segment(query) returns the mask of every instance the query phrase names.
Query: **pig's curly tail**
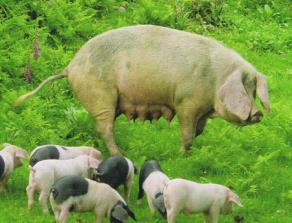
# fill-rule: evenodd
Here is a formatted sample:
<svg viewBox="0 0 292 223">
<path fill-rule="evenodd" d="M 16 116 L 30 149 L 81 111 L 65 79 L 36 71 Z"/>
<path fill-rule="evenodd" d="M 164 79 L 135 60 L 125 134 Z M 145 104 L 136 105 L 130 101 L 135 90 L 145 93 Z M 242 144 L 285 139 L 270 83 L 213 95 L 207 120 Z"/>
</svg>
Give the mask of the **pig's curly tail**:
<svg viewBox="0 0 292 223">
<path fill-rule="evenodd" d="M 67 77 L 67 72 L 63 72 L 63 73 L 51 76 L 45 80 L 36 88 L 32 91 L 26 94 L 21 96 L 16 100 L 15 105 L 17 106 L 21 104 L 26 100 L 32 97 L 36 94 L 47 84 L 52 81 L 66 77 Z"/>
</svg>

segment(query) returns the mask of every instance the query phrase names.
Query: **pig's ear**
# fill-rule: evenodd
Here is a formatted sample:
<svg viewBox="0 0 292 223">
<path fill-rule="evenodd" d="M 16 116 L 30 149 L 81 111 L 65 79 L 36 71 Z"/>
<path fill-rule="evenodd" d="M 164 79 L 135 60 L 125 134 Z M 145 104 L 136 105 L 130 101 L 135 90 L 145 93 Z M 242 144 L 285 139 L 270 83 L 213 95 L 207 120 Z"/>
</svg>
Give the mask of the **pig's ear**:
<svg viewBox="0 0 292 223">
<path fill-rule="evenodd" d="M 138 167 L 134 162 L 133 164 L 134 170 L 134 174 L 137 175 L 139 171 Z"/>
<path fill-rule="evenodd" d="M 228 191 L 228 199 L 227 197 L 228 202 L 231 202 L 236 204 L 240 207 L 244 207 L 243 206 L 241 203 L 240 199 L 238 195 L 231 191 Z"/>
<path fill-rule="evenodd" d="M 259 73 L 258 73 L 256 77 L 257 79 L 257 86 L 256 88 L 257 94 L 259 98 L 262 105 L 269 114 L 271 114 L 269 100 L 268 92 L 267 87 L 267 82 L 265 76 Z"/>
<path fill-rule="evenodd" d="M 16 154 L 15 152 L 15 156 L 19 158 L 23 158 L 28 159 L 29 157 L 29 155 L 27 151 L 21 149 L 17 149 Z"/>
<path fill-rule="evenodd" d="M 127 205 L 125 208 L 129 216 L 135 221 L 137 221 L 136 217 L 135 216 L 134 212 L 131 211 Z"/>
<path fill-rule="evenodd" d="M 12 145 L 8 143 L 3 143 L 0 148 L 3 149 L 8 148 L 6 147 L 11 147 Z"/>
<path fill-rule="evenodd" d="M 95 169 L 99 166 L 100 162 L 100 161 L 91 157 L 88 157 L 88 164 L 89 168 L 91 168 Z"/>
<path fill-rule="evenodd" d="M 244 86 L 243 83 L 243 78 L 244 74 L 241 71 L 237 70 L 230 74 L 229 76 L 219 90 L 218 95 L 219 100 L 221 101 L 226 109 L 226 110 L 240 118 L 241 120 L 245 120 L 248 119 L 251 109 L 251 102 L 248 96 Z"/>
<path fill-rule="evenodd" d="M 116 205 L 112 211 L 111 216 L 112 214 L 112 218 L 113 217 L 121 222 L 123 222 L 123 220 L 127 218 L 127 211 L 122 203 L 119 203 L 121 204 Z"/>
</svg>

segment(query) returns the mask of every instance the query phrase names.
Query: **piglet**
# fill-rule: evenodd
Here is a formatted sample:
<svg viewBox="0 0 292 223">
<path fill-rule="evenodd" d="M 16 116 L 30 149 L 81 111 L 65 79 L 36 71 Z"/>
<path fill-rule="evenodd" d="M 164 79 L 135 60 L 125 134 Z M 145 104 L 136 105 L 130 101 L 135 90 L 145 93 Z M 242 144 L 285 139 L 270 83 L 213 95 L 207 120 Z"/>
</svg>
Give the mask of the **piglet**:
<svg viewBox="0 0 292 223">
<path fill-rule="evenodd" d="M 164 203 L 163 190 L 169 180 L 169 179 L 164 173 L 161 168 L 160 164 L 157 161 L 153 160 L 147 160 L 143 165 L 140 172 L 139 179 L 139 184 L 138 201 L 140 201 L 143 197 L 145 192 L 147 198 L 148 204 L 152 214 L 154 214 L 156 210 L 157 211 L 165 218 L 166 218 L 166 209 Z"/>
<path fill-rule="evenodd" d="M 217 223 L 219 218 L 219 214 L 227 214 L 231 213 L 232 209 L 232 203 L 234 203 L 241 207 L 243 207 L 238 196 L 232 191 L 228 188 L 224 186 L 216 184 L 202 184 L 182 179 L 176 179 L 169 181 L 164 191 L 164 196 L 165 204 L 167 211 L 167 223 L 175 223 L 175 219 L 178 213 L 183 212 L 186 214 L 197 213 L 202 212 L 204 215 L 205 223 Z"/>
<path fill-rule="evenodd" d="M 78 212 L 90 211 L 94 211 L 96 216 L 96 223 L 102 223 L 103 219 L 107 217 L 111 223 L 127 223 L 128 215 L 136 221 L 135 215 L 129 208 L 119 193 L 106 184 L 93 181 L 92 180 L 77 176 L 67 176 L 57 181 L 52 187 L 50 197 L 50 201 L 55 217 L 57 223 L 66 223 L 69 216 L 69 212 L 75 211 Z"/>
<path fill-rule="evenodd" d="M 137 172 L 137 169 L 133 162 L 129 160 L 129 159 L 122 156 L 116 155 L 117 156 L 112 156 L 105 160 L 101 162 L 96 171 L 95 175 L 93 179 L 99 182 L 105 183 L 111 186 L 112 188 L 117 189 L 120 185 L 124 184 L 125 195 L 125 199 L 128 204 L 131 188 L 133 184 L 134 176 Z"/>
<path fill-rule="evenodd" d="M 74 175 L 86 177 L 91 178 L 93 175 L 93 173 L 98 166 L 100 161 L 91 157 L 86 155 L 83 155 L 73 159 L 63 160 L 42 160 L 32 167 L 30 169 L 29 183 L 27 187 L 28 204 L 28 208 L 31 209 L 34 203 L 34 191 L 40 192 L 39 200 L 43 209 L 43 213 L 48 213 L 48 208 L 47 203 L 49 196 L 50 190 L 55 181 L 65 176 L 70 176 Z"/>
<path fill-rule="evenodd" d="M 0 152 L 0 192 L 4 192 L 7 191 L 8 181 L 9 177 L 15 168 L 16 168 L 22 165 L 22 160 L 20 160 L 24 158 L 28 160 L 29 156 L 28 152 L 14 145 L 9 144 L 5 143 L 3 148 Z"/>
<path fill-rule="evenodd" d="M 37 147 L 32 151 L 29 164 L 31 165 L 29 166 L 33 166 L 38 162 L 42 160 L 52 159 L 56 159 L 63 160 L 75 158 L 81 155 L 87 155 L 99 160 L 101 160 L 102 154 L 101 156 L 101 152 L 96 149 L 92 147 L 82 146 L 76 147 L 72 147 L 56 145 L 44 145 Z"/>
</svg>

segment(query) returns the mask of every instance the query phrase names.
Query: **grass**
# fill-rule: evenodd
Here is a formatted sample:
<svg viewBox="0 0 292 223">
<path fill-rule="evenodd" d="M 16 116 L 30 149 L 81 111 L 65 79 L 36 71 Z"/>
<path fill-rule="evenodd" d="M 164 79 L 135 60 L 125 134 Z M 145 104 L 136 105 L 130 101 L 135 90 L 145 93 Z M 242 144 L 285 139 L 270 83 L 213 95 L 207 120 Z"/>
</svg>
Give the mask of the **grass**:
<svg viewBox="0 0 292 223">
<path fill-rule="evenodd" d="M 244 208 L 235 207 L 232 215 L 220 217 L 220 222 L 231 223 L 236 215 L 244 216 L 244 223 L 292 223 L 292 99 L 292 69 L 291 32 L 291 3 L 287 1 L 259 1 L 258 5 L 253 5 L 250 0 L 240 1 L 225 1 L 223 15 L 213 21 L 219 21 L 218 26 L 201 23 L 190 15 L 191 7 L 187 1 L 145 1 L 102 1 L 98 3 L 78 1 L 71 3 L 52 1 L 51 6 L 41 1 L 25 3 L 10 1 L 1 1 L 0 49 L 1 53 L 0 64 L 0 142 L 7 142 L 18 145 L 30 151 L 35 147 L 43 144 L 84 145 L 98 146 L 106 158 L 108 154 L 104 144 L 95 133 L 93 121 L 78 102 L 73 97 L 66 80 L 58 81 L 42 90 L 40 94 L 20 107 L 15 107 L 11 104 L 19 95 L 32 89 L 44 78 L 62 70 L 73 56 L 77 49 L 91 37 L 99 33 L 117 27 L 140 23 L 158 24 L 204 34 L 213 37 L 239 52 L 268 78 L 272 115 L 265 115 L 262 123 L 244 127 L 235 126 L 220 119 L 210 120 L 203 134 L 194 141 L 191 153 L 188 157 L 182 157 L 179 152 L 180 133 L 177 118 L 169 125 L 164 119 L 154 123 L 128 122 L 124 115 L 117 119 L 115 132 L 116 140 L 127 156 L 141 166 L 146 157 L 158 159 L 166 173 L 172 178 L 184 178 L 200 182 L 212 182 L 231 186 L 241 198 Z M 27 164 L 16 170 L 11 177 L 9 184 L 9 193 L 0 194 L 0 222 L 54 222 L 53 216 L 44 216 L 37 201 L 33 211 L 28 212 L 25 190 L 28 180 Z M 131 197 L 130 206 L 135 212 L 139 222 L 166 222 L 157 215 L 151 216 L 145 199 L 141 207 L 136 207 L 137 177 Z M 36 33 L 40 36 L 41 57 L 31 62 L 32 85 L 25 83 L 22 78 L 24 68 L 27 64 L 33 49 Z M 95 216 L 91 213 L 73 213 L 69 222 L 93 222 Z M 202 215 L 180 216 L 176 221 L 186 223 L 203 221 Z M 35 10 L 38 15 L 37 19 L 28 19 L 28 13 Z M 127 10 L 123 13 L 116 11 L 116 6 L 122 6 Z M 220 24 L 224 20 L 226 25 Z"/>
</svg>

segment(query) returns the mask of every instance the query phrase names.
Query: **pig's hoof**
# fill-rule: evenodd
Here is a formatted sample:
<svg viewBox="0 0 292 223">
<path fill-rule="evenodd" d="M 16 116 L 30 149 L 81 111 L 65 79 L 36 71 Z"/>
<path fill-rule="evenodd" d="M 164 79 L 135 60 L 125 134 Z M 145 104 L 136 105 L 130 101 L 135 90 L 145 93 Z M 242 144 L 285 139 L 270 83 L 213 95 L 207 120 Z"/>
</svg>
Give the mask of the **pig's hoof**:
<svg viewBox="0 0 292 223">
<path fill-rule="evenodd" d="M 44 209 L 43 212 L 45 214 L 49 214 L 49 210 L 48 209 Z"/>
<path fill-rule="evenodd" d="M 180 149 L 180 153 L 184 156 L 189 156 L 191 154 L 191 150 L 189 149 L 187 149 L 183 147 Z"/>
<path fill-rule="evenodd" d="M 237 215 L 238 216 L 234 216 L 234 221 L 238 223 L 243 222 L 244 218 L 245 217 L 241 216 Z"/>
</svg>

